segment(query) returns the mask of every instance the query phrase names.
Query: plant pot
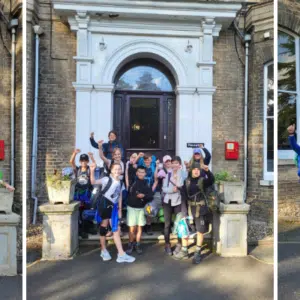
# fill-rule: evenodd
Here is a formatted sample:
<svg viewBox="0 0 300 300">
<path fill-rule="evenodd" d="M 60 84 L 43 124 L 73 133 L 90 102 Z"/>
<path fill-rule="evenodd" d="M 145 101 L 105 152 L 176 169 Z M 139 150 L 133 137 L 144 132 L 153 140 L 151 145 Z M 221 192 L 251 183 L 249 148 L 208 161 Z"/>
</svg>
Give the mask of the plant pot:
<svg viewBox="0 0 300 300">
<path fill-rule="evenodd" d="M 12 209 L 14 194 L 14 192 L 11 192 L 9 191 L 5 188 L 0 188 L 0 212 L 4 212 L 7 214 L 8 214 L 12 213 Z"/>
<path fill-rule="evenodd" d="M 62 181 L 57 185 L 47 182 L 48 194 L 48 196 L 50 204 L 70 204 L 74 199 L 75 186 L 76 182 L 77 181 L 74 180 L 70 181 Z"/>
<path fill-rule="evenodd" d="M 244 182 L 228 182 L 224 181 L 223 183 L 224 191 L 224 203 L 227 204 L 235 203 L 236 204 L 243 204 L 244 202 Z"/>
</svg>

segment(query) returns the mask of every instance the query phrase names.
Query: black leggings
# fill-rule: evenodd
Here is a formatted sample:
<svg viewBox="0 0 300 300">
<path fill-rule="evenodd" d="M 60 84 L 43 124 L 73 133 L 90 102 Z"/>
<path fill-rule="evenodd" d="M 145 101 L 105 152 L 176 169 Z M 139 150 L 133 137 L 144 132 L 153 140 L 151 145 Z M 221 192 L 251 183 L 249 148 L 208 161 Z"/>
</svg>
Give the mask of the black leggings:
<svg viewBox="0 0 300 300">
<path fill-rule="evenodd" d="M 164 233 L 165 243 L 168 244 L 170 243 L 170 231 L 171 227 L 172 213 L 179 214 L 177 213 L 181 212 L 181 204 L 172 207 L 171 205 L 171 201 L 169 200 L 168 204 L 164 202 L 163 204 L 164 216 L 165 222 L 164 229 Z"/>
</svg>

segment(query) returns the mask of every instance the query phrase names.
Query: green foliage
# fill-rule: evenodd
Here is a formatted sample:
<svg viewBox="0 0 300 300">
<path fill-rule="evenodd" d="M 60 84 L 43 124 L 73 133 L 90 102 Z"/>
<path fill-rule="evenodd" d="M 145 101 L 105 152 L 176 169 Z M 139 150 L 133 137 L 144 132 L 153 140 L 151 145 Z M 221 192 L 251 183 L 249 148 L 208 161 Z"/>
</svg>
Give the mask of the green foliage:
<svg viewBox="0 0 300 300">
<path fill-rule="evenodd" d="M 233 182 L 238 181 L 238 179 L 234 176 L 230 175 L 227 171 L 222 171 L 220 172 L 215 174 L 215 183 L 218 184 L 222 181 Z"/>
<path fill-rule="evenodd" d="M 72 180 L 72 178 L 70 176 L 66 175 L 63 176 L 62 174 L 58 173 L 50 175 L 47 176 L 47 186 L 52 187 L 56 189 L 59 189 L 65 186 L 67 182 L 73 181 Z"/>
</svg>

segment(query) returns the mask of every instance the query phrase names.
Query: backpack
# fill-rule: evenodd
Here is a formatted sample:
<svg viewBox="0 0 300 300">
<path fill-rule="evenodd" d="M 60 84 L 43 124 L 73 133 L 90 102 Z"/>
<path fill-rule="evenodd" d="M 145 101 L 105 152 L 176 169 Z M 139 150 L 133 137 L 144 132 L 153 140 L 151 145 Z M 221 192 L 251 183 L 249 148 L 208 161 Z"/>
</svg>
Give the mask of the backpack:
<svg viewBox="0 0 300 300">
<path fill-rule="evenodd" d="M 82 167 L 79 167 L 77 170 L 76 178 L 77 182 L 77 187 L 81 189 L 86 189 L 90 188 L 91 185 L 90 180 L 90 169 L 88 165 L 87 169 L 86 174 L 83 174 Z"/>
</svg>

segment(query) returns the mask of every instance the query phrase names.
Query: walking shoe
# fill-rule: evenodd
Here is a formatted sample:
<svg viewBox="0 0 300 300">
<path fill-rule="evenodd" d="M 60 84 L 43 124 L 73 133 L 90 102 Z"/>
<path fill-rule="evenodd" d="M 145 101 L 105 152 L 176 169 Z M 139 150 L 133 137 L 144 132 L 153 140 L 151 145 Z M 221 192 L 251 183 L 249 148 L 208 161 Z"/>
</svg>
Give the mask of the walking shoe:
<svg viewBox="0 0 300 300">
<path fill-rule="evenodd" d="M 184 260 L 189 258 L 188 252 L 187 250 L 183 250 L 181 249 L 178 253 L 173 255 L 173 258 L 177 260 Z"/>
<path fill-rule="evenodd" d="M 173 253 L 175 254 L 179 253 L 182 247 L 181 244 L 177 244 L 175 249 Z"/>
<path fill-rule="evenodd" d="M 135 252 L 136 250 L 137 254 L 141 255 L 139 254 L 142 254 L 143 250 L 142 251 L 140 243 L 136 243 L 134 249 L 135 247 Z"/>
<path fill-rule="evenodd" d="M 151 225 L 145 225 L 144 228 L 144 232 L 148 235 L 150 236 L 154 234 L 153 233 L 151 229 Z"/>
<path fill-rule="evenodd" d="M 127 254 L 131 254 L 133 251 L 134 247 L 134 243 L 130 242 L 128 243 L 128 247 L 126 251 Z"/>
<path fill-rule="evenodd" d="M 195 264 L 199 264 L 202 260 L 201 256 L 201 252 L 199 251 L 195 251 L 193 259 L 193 263 Z"/>
<path fill-rule="evenodd" d="M 121 256 L 121 255 L 118 254 L 118 256 L 116 262 L 121 263 L 125 262 L 130 263 L 134 262 L 135 261 L 135 257 L 129 255 L 125 253 L 125 254 Z"/>
<path fill-rule="evenodd" d="M 172 250 L 170 244 L 166 245 L 164 250 L 167 255 L 172 256 L 173 255 Z"/>
<path fill-rule="evenodd" d="M 107 250 L 107 249 L 103 250 L 102 249 L 100 256 L 102 257 L 103 261 L 108 261 L 112 259 L 111 256 Z"/>
</svg>

